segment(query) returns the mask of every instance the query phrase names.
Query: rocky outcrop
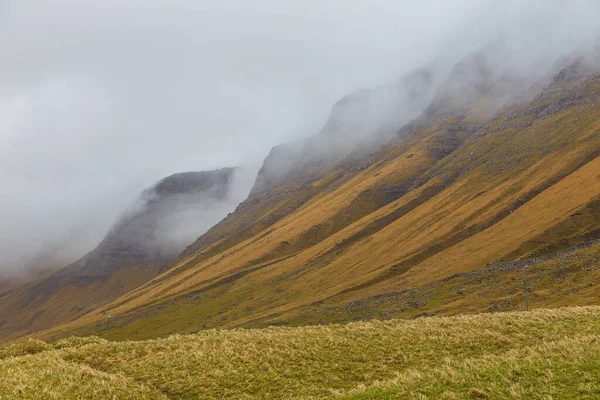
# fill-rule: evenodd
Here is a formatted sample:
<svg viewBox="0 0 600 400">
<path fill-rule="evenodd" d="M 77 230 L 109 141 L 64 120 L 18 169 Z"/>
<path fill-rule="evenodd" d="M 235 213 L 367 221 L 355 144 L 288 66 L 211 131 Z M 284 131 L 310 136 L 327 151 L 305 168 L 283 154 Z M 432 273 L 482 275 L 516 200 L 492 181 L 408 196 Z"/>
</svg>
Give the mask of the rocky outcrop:
<svg viewBox="0 0 600 400">
<path fill-rule="evenodd" d="M 179 221 L 189 213 L 197 215 L 203 212 L 211 212 L 212 208 L 220 202 L 225 201 L 230 191 L 235 168 L 224 168 L 215 171 L 178 173 L 163 179 L 151 188 L 143 192 L 138 200 L 113 226 L 98 246 L 84 257 L 59 272 L 60 275 L 69 275 L 101 277 L 107 277 L 119 269 L 149 265 L 159 265 L 162 269 L 167 267 L 187 245 L 203 232 L 202 226 L 198 226 L 197 233 L 189 235 L 188 242 L 179 243 L 170 236 L 178 235 L 179 223 L 190 225 L 194 221 Z"/>
</svg>

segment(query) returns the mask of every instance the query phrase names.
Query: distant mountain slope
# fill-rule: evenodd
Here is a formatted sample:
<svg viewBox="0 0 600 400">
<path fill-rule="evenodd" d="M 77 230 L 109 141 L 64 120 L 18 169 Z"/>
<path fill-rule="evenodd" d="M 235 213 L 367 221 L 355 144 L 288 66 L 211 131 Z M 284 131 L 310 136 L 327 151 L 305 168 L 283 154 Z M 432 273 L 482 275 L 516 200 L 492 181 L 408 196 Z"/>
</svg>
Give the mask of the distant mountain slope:
<svg viewBox="0 0 600 400">
<path fill-rule="evenodd" d="M 232 167 L 208 172 L 189 172 L 176 174 L 163 179 L 151 188 L 143 192 L 137 202 L 117 221 L 97 247 L 78 261 L 48 276 L 27 284 L 3 287 L 1 292 L 0 317 L 0 336 L 26 331 L 42 329 L 70 320 L 114 299 L 136 287 L 162 272 L 174 261 L 186 245 L 234 207 L 231 197 L 231 187 L 235 171 Z"/>
</svg>

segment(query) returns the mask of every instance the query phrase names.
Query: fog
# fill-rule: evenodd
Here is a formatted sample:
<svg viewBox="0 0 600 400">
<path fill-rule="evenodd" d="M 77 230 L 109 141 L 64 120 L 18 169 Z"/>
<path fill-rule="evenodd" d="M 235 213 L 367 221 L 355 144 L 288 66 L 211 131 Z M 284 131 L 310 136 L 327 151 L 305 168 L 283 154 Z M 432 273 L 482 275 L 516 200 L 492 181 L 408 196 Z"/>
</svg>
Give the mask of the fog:
<svg viewBox="0 0 600 400">
<path fill-rule="evenodd" d="M 442 72 L 466 55 L 500 39 L 512 51 L 503 62 L 521 71 L 536 71 L 599 35 L 600 5 L 595 1 L 559 0 L 515 1 L 473 0 L 388 1 L 328 0 L 279 1 L 125 0 L 84 1 L 0 0 L 0 181 L 0 272 L 64 265 L 89 251 L 103 236 L 123 210 L 132 204 L 141 191 L 160 179 L 175 172 L 209 170 L 227 166 L 243 166 L 250 181 L 273 146 L 291 140 L 309 137 L 321 132 L 333 104 L 348 93 L 389 83 L 421 66 L 436 64 Z"/>
<path fill-rule="evenodd" d="M 226 193 L 213 193 L 214 189 L 204 193 L 174 196 L 163 206 L 168 207 L 167 217 L 157 222 L 156 243 L 155 247 L 165 252 L 175 251 L 174 257 L 195 241 L 200 235 L 216 224 L 225 216 L 236 208 L 249 194 L 256 173 L 250 168 L 236 170 L 232 177 L 231 182 Z"/>
</svg>

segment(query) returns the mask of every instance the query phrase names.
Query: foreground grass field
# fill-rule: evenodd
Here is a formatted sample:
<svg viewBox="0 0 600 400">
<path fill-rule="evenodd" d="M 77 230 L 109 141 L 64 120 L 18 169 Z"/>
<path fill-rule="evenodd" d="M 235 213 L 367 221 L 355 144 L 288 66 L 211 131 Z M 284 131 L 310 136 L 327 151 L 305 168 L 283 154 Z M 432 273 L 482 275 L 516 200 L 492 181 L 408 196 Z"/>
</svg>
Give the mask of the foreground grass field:
<svg viewBox="0 0 600 400">
<path fill-rule="evenodd" d="M 246 330 L 215 330 L 148 341 L 111 342 L 98 338 L 68 338 L 52 344 L 31 340 L 0 348 L 0 399 L 62 399 L 66 398 L 117 399 L 147 398 L 152 399 L 244 399 L 337 398 L 348 399 L 445 398 L 449 399 L 482 398 L 596 399 L 600 397 L 600 307 L 579 307 L 554 310 L 538 310 L 527 313 L 505 313 L 422 319 L 361 322 L 342 325 Z"/>
</svg>

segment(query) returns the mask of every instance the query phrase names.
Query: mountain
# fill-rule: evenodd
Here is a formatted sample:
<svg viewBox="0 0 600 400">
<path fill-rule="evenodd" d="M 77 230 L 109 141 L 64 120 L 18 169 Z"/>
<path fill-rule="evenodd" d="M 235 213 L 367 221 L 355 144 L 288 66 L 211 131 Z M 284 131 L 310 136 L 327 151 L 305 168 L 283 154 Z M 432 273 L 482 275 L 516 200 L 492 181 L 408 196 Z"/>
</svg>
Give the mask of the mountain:
<svg viewBox="0 0 600 400">
<path fill-rule="evenodd" d="M 4 285 L 0 294 L 0 328 L 8 337 L 16 333 L 44 329 L 59 323 L 69 321 L 117 298 L 166 270 L 188 243 L 212 225 L 233 208 L 232 187 L 235 172 L 234 168 L 224 168 L 215 171 L 178 173 L 163 179 L 142 193 L 135 203 L 119 218 L 96 248 L 80 259 L 58 271 L 20 285 Z"/>
<path fill-rule="evenodd" d="M 106 317 L 111 315 L 111 339 L 145 339 L 215 327 L 254 327 L 352 321 L 363 318 L 502 311 L 525 308 L 523 277 L 528 270 L 532 307 L 586 304 L 597 304 L 598 258 L 600 231 L 600 63 L 595 55 L 571 55 L 533 77 L 503 68 L 495 52 L 487 50 L 462 59 L 440 83 L 433 78 L 421 95 L 405 95 L 415 103 L 388 125 L 370 124 L 369 109 L 373 92 L 360 90 L 334 105 L 329 121 L 318 135 L 304 141 L 276 147 L 265 161 L 250 196 L 229 215 L 187 247 L 168 271 L 71 323 L 45 332 L 39 336 L 52 340 L 68 335 L 104 334 Z M 346 146 L 337 149 L 327 158 L 328 144 L 342 140 L 349 131 Z M 425 74 L 415 79 L 419 88 L 429 80 Z"/>
<path fill-rule="evenodd" d="M 189 245 L 165 272 L 148 277 L 139 287 L 91 306 L 74 321 L 54 320 L 55 327 L 36 335 L 49 341 L 70 335 L 106 334 L 110 315 L 111 339 L 146 339 L 216 327 L 251 327 L 316 324 L 366 319 L 512 310 L 525 308 L 524 275 L 527 270 L 531 307 L 598 304 L 596 287 L 600 228 L 600 51 L 568 55 L 537 74 L 509 68 L 500 50 L 493 46 L 464 58 L 442 79 L 424 69 L 389 86 L 355 92 L 336 103 L 321 133 L 306 140 L 275 147 L 266 159 L 249 196 L 236 209 Z"/>
</svg>

